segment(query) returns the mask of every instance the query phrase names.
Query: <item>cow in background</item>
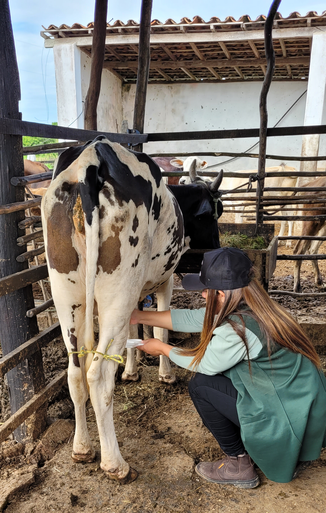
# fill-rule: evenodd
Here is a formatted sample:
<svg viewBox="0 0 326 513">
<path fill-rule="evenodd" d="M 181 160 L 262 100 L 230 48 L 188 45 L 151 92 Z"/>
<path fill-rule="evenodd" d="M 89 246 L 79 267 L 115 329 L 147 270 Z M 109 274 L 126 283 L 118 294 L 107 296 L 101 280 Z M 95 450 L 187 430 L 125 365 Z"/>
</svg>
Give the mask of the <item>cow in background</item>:
<svg viewBox="0 0 326 513">
<path fill-rule="evenodd" d="M 41 174 L 46 172 L 50 172 L 50 169 L 44 164 L 40 162 L 28 160 L 29 159 L 24 159 L 24 176 L 28 176 Z M 51 179 L 42 181 L 29 184 L 28 187 L 34 195 L 43 196 L 51 182 Z"/>
<path fill-rule="evenodd" d="M 239 202 L 228 202 L 227 200 L 228 196 L 234 196 L 231 191 L 243 185 L 245 187 L 249 180 L 249 179 L 245 177 L 243 178 L 223 178 L 223 182 L 222 184 L 223 190 L 221 190 L 223 204 L 228 206 L 235 211 L 235 223 L 241 223 L 246 222 L 245 215 L 248 207 L 252 210 L 256 207 L 254 202 L 248 202 L 248 206 L 238 206 L 238 204 L 246 203 L 246 199 L 256 197 L 256 192 L 245 192 L 242 194 L 237 194 L 236 196 L 239 197 Z M 266 177 L 264 183 L 264 188 L 285 187 L 295 187 L 297 182 L 297 178 L 295 175 L 290 177 Z M 288 166 L 282 163 L 278 166 L 268 167 L 265 170 L 266 173 L 271 172 L 286 172 L 297 171 L 296 168 Z M 279 236 L 284 236 L 288 223 L 288 235 L 292 237 L 294 223 L 291 221 L 281 221 Z M 268 196 L 290 196 L 294 193 L 290 191 L 264 191 L 263 197 L 268 199 Z M 281 207 L 277 205 L 272 205 L 265 210 L 274 211 L 280 210 Z M 250 173 L 255 176 L 258 172 L 258 170 L 243 170 L 244 173 Z M 291 247 L 291 241 L 287 241 L 286 245 Z M 251 184 L 256 188 L 256 181 Z M 251 217 L 255 216 L 251 213 Z M 284 243 L 280 241 L 279 244 Z"/>
<path fill-rule="evenodd" d="M 326 177 L 322 176 L 302 185 L 302 187 L 325 187 L 325 191 L 310 191 L 298 193 L 298 195 L 311 196 L 311 199 L 314 199 L 314 204 L 308 203 L 302 205 L 302 207 L 309 209 L 302 211 L 302 214 L 307 216 L 326 215 L 326 203 L 318 203 L 318 198 L 326 198 Z M 301 221 L 301 236 L 326 236 L 326 223 L 324 219 L 313 221 Z M 303 254 L 317 254 L 320 246 L 324 241 L 312 240 L 301 240 L 296 243 L 293 253 L 298 255 Z M 302 261 L 299 260 L 294 263 L 294 292 L 301 292 L 300 275 Z M 312 260 L 311 263 L 314 271 L 315 279 L 315 283 L 318 288 L 324 288 L 322 276 L 319 269 L 318 260 Z M 314 207 L 320 207 L 324 210 L 315 210 Z"/>
<path fill-rule="evenodd" d="M 130 317 L 139 300 L 156 291 L 159 310 L 168 309 L 172 291 L 174 270 L 186 248 L 185 235 L 191 245 L 197 236 L 191 226 L 184 224 L 183 216 L 190 212 L 204 224 L 208 222 L 206 213 L 210 211 L 212 229 L 204 247 L 218 247 L 218 229 L 214 217 L 221 174 L 210 188 L 194 185 L 179 187 L 175 197 L 163 182 L 159 167 L 145 154 L 128 151 L 117 143 L 112 143 L 100 136 L 91 143 L 66 150 L 59 158 L 54 177 L 42 201 L 42 216 L 46 253 L 53 297 L 69 356 L 68 379 L 70 393 L 75 406 L 76 426 L 72 456 L 75 462 L 90 462 L 96 455 L 87 430 L 85 406 L 89 393 L 96 416 L 101 446 L 101 467 L 109 477 L 124 483 L 134 480 L 138 475 L 121 456 L 113 425 L 113 395 L 115 375 L 127 339 Z M 93 323 L 94 308 L 96 307 L 99 321 L 99 341 L 95 351 Z M 165 374 L 170 372 L 166 366 Z"/>
</svg>

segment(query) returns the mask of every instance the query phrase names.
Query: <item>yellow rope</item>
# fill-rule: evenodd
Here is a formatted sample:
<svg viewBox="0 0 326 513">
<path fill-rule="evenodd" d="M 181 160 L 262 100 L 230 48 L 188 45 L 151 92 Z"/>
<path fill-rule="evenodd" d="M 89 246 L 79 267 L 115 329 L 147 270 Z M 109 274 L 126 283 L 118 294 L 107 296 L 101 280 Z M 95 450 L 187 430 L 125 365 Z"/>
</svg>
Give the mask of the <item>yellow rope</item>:
<svg viewBox="0 0 326 513">
<path fill-rule="evenodd" d="M 87 350 L 83 345 L 80 350 L 81 351 L 74 351 L 68 352 L 68 356 L 72 355 L 73 354 L 77 354 L 79 358 L 86 356 L 86 354 L 96 354 L 100 355 L 106 360 L 112 360 L 116 362 L 117 363 L 123 363 L 124 361 L 123 357 L 120 355 L 116 354 L 112 355 L 108 355 L 106 354 L 113 341 L 113 339 L 111 339 L 106 349 L 105 354 L 104 354 L 93 349 L 91 350 Z"/>
</svg>

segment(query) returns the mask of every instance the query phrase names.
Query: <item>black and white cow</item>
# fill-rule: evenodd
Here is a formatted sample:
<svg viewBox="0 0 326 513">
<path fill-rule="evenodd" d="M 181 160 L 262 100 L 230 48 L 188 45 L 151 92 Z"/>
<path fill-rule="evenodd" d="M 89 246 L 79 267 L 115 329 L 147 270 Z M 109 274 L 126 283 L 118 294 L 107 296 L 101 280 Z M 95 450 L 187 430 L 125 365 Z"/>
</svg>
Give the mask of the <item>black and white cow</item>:
<svg viewBox="0 0 326 513">
<path fill-rule="evenodd" d="M 94 459 L 95 453 L 87 429 L 85 407 L 89 392 L 96 416 L 101 446 L 101 467 L 110 478 L 128 483 L 137 477 L 137 472 L 131 469 L 121 456 L 114 430 L 112 404 L 115 374 L 118 366 L 119 356 L 123 353 L 127 339 L 130 317 L 139 300 L 156 290 L 159 309 L 168 308 L 172 290 L 173 273 L 185 248 L 185 235 L 190 238 L 190 246 L 194 247 L 192 243 L 194 233 L 187 227 L 185 232 L 182 209 L 186 208 L 202 219 L 202 224 L 211 223 L 212 230 L 204 247 L 218 247 L 217 223 L 213 217 L 216 205 L 213 200 L 219 194 L 217 190 L 222 177 L 209 189 L 193 185 L 180 187 L 173 195 L 164 184 L 159 167 L 145 154 L 128 151 L 118 144 L 100 137 L 82 147 L 69 149 L 60 156 L 53 180 L 42 201 L 42 213 L 45 247 L 53 297 L 69 356 L 68 379 L 70 392 L 75 408 L 76 425 L 72 457 L 76 462 L 88 462 Z M 99 341 L 95 352 L 93 321 L 94 307 L 97 312 L 99 323 Z M 211 201 L 209 220 L 206 212 Z M 192 192 L 198 190 L 197 199 Z M 164 372 L 170 374 L 167 366 Z M 186 199 L 187 186 L 189 191 Z"/>
</svg>

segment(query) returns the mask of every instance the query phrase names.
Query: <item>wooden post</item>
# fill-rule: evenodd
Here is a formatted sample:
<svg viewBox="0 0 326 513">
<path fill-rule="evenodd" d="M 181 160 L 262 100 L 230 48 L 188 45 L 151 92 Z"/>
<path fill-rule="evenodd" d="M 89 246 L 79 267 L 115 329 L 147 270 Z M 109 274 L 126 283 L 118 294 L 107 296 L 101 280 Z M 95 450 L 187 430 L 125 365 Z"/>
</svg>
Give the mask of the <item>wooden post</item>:
<svg viewBox="0 0 326 513">
<path fill-rule="evenodd" d="M 7 354 L 38 333 L 36 317 L 30 319 L 26 317 L 26 311 L 34 307 L 32 285 L 0 297 L 0 339 L 3 355 Z M 18 104 L 20 97 L 20 90 L 19 77 L 8 0 L 0 0 L 0 30 L 2 41 L 0 48 L 0 118 L 20 119 Z M 24 188 L 11 186 L 10 179 L 16 175 L 24 175 L 23 163 L 22 140 L 21 136 L 0 134 L 0 205 L 17 202 L 22 202 L 24 198 Z M 44 378 L 41 353 L 37 352 L 31 358 L 10 371 L 7 375 L 10 394 L 11 413 L 13 414 L 31 398 L 34 392 L 38 392 L 44 385 Z M 24 210 L 0 215 L 0 279 L 28 268 L 28 263 L 17 263 L 16 258 L 21 252 L 26 251 L 26 246 L 18 247 L 16 240 L 25 233 L 18 228 L 18 223 L 24 219 Z M 29 436 L 36 436 L 45 426 L 45 414 L 40 417 L 37 413 L 38 419 L 24 424 L 15 430 L 15 438 L 20 441 Z"/>
<path fill-rule="evenodd" d="M 263 213 L 260 211 L 261 201 L 264 189 L 266 151 L 267 137 L 267 124 L 268 120 L 267 107 L 267 96 L 272 79 L 275 63 L 275 57 L 272 39 L 272 30 L 274 18 L 281 0 L 274 0 L 269 11 L 265 24 L 265 52 L 267 60 L 267 68 L 260 97 L 260 124 L 259 147 L 258 175 L 257 190 L 256 231 L 256 235 L 260 235 L 263 224 Z"/>
<path fill-rule="evenodd" d="M 144 129 L 145 110 L 146 102 L 147 85 L 148 81 L 150 64 L 150 34 L 151 22 L 152 0 L 142 0 L 141 17 L 140 23 L 139 40 L 138 68 L 136 89 L 133 124 L 133 129 L 143 133 Z M 140 144 L 135 147 L 135 151 L 142 151 L 142 144 Z"/>
<path fill-rule="evenodd" d="M 92 49 L 91 60 L 91 69 L 89 86 L 85 101 L 85 113 L 84 117 L 85 125 L 85 129 L 92 130 L 97 130 L 97 106 L 100 93 L 102 72 L 105 52 L 105 47 L 107 15 L 107 10 L 108 0 L 96 0 L 95 7 L 95 14 Z"/>
</svg>

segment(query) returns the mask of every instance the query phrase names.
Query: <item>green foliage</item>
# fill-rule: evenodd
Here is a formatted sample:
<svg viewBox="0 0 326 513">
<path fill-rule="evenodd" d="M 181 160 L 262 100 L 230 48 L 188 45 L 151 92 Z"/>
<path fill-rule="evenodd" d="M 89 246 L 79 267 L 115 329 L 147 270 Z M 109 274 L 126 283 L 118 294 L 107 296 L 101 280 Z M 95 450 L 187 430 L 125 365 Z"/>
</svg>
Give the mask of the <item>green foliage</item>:
<svg viewBox="0 0 326 513">
<path fill-rule="evenodd" d="M 266 249 L 268 245 L 265 240 L 262 236 L 253 237 L 249 237 L 246 235 L 238 233 L 239 234 L 233 234 L 229 232 L 225 232 L 224 234 L 220 235 L 220 243 L 222 247 L 233 247 L 244 250 L 249 249 Z"/>
<path fill-rule="evenodd" d="M 23 136 L 23 147 L 30 147 L 48 144 L 58 143 L 58 139 L 53 138 L 37 137 Z M 53 163 L 47 161 L 52 161 L 56 159 L 59 153 L 53 152 L 55 153 L 36 154 L 36 161 L 45 162 L 47 166 L 51 169 L 53 168 Z M 57 126 L 57 122 L 54 122 L 51 124 Z M 28 159 L 28 154 L 23 158 Z"/>
</svg>

